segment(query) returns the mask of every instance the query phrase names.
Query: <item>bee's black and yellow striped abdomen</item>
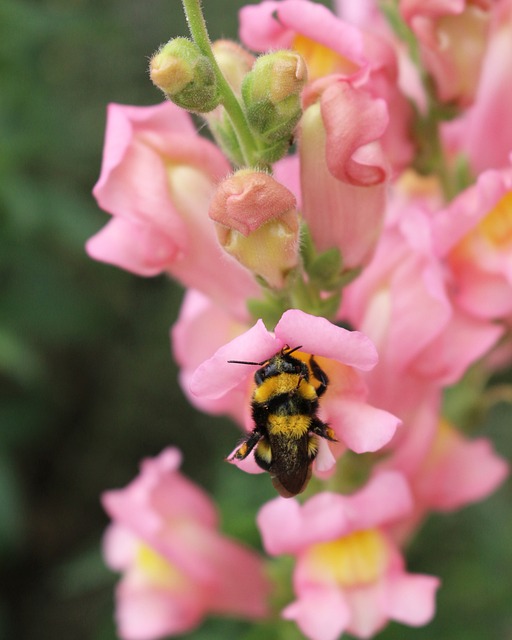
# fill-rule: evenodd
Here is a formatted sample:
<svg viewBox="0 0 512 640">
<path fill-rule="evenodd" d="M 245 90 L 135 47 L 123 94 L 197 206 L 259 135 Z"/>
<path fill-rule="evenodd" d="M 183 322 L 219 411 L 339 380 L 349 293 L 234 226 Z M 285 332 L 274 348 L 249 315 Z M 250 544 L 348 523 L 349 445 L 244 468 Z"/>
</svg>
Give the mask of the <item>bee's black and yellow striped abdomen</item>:
<svg viewBox="0 0 512 640">
<path fill-rule="evenodd" d="M 255 373 L 255 387 L 251 404 L 255 427 L 235 452 L 233 458 L 244 459 L 255 448 L 255 461 L 264 469 L 270 472 L 274 486 L 285 497 L 290 497 L 304 490 L 311 474 L 311 466 L 318 449 L 317 436 L 335 441 L 333 431 L 317 417 L 319 398 L 327 389 L 328 381 L 327 377 L 311 355 L 309 365 L 290 354 L 298 348 L 292 350 L 285 348 L 267 361 Z M 315 387 L 309 379 L 314 378 L 319 384 Z"/>
</svg>

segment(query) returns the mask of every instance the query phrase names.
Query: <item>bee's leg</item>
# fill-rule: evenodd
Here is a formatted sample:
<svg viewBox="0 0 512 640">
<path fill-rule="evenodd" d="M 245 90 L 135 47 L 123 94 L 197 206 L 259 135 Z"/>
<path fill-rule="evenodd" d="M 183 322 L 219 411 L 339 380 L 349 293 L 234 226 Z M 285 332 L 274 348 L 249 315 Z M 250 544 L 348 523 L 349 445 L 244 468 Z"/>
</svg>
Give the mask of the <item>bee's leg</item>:
<svg viewBox="0 0 512 640">
<path fill-rule="evenodd" d="M 314 376 L 321 384 L 316 388 L 316 392 L 318 397 L 322 396 L 325 392 L 329 383 L 329 380 L 327 374 L 321 368 L 315 360 L 312 354 L 309 360 L 309 365 Z"/>
<path fill-rule="evenodd" d="M 312 434 L 308 436 L 308 443 L 307 452 L 309 461 L 312 462 L 316 458 L 318 451 L 318 439 L 317 435 Z"/>
<path fill-rule="evenodd" d="M 239 447 L 235 451 L 228 459 L 229 460 L 237 459 L 238 460 L 243 460 L 247 457 L 262 438 L 262 434 L 258 428 L 256 428 L 249 434 L 248 434 Z"/>
<path fill-rule="evenodd" d="M 314 418 L 311 423 L 310 427 L 310 431 L 315 434 L 323 438 L 333 442 L 337 442 L 336 434 L 335 434 L 334 430 L 317 418 Z"/>
<path fill-rule="evenodd" d="M 255 450 L 254 458 L 257 463 L 260 467 L 266 471 L 269 471 L 271 466 L 272 460 L 272 453 L 270 445 L 267 438 L 263 436 L 259 441 Z"/>
</svg>

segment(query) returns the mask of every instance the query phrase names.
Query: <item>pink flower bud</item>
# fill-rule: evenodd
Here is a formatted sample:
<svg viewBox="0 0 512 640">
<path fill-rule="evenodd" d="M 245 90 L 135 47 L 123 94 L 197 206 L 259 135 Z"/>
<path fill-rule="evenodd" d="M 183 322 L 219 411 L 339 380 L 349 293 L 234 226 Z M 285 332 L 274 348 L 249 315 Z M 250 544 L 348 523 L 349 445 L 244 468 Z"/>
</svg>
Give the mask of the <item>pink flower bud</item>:
<svg viewBox="0 0 512 640">
<path fill-rule="evenodd" d="M 299 246 L 299 224 L 295 198 L 289 190 L 266 173 L 243 169 L 221 183 L 211 201 L 209 213 L 210 217 L 216 224 L 218 238 L 224 249 L 250 270 L 263 278 L 273 287 L 282 287 L 287 273 L 297 265 Z"/>
</svg>

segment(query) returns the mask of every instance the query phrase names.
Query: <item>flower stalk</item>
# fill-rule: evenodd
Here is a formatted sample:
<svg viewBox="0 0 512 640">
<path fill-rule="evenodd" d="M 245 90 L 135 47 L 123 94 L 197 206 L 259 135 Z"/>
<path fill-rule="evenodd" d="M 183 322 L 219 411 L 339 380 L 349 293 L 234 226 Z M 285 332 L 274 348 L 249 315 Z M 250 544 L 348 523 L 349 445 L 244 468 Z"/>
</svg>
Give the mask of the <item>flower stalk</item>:
<svg viewBox="0 0 512 640">
<path fill-rule="evenodd" d="M 191 35 L 193 39 L 203 54 L 209 58 L 216 77 L 221 98 L 221 102 L 229 116 L 236 133 L 245 165 L 254 168 L 264 168 L 267 163 L 261 164 L 258 142 L 253 135 L 249 126 L 243 110 L 237 98 L 222 73 L 214 56 L 203 13 L 200 0 L 182 0 L 184 10 Z"/>
</svg>

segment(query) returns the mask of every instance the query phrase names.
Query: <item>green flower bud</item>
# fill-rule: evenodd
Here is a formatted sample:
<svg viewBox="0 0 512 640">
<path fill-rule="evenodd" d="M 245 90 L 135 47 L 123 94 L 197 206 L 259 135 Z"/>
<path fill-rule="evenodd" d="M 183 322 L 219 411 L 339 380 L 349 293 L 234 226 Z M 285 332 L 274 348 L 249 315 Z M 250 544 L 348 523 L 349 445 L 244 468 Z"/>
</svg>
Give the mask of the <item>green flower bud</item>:
<svg viewBox="0 0 512 640">
<path fill-rule="evenodd" d="M 169 99 L 179 106 L 189 111 L 200 113 L 208 112 L 216 108 L 220 100 L 215 73 L 211 61 L 201 53 L 196 44 L 185 38 L 180 37 L 170 41 L 162 47 L 152 58 L 150 64 L 150 76 L 153 83 L 164 92 Z"/>
<path fill-rule="evenodd" d="M 256 61 L 250 73 L 246 75 L 242 85 L 242 95 L 246 108 L 248 121 L 255 131 L 259 133 L 265 141 L 276 142 L 290 136 L 301 115 L 300 93 L 307 79 L 306 65 L 300 55 L 293 51 L 284 50 L 261 56 Z"/>
</svg>

